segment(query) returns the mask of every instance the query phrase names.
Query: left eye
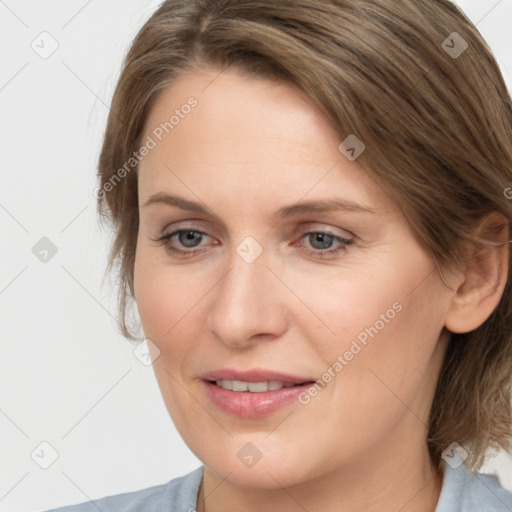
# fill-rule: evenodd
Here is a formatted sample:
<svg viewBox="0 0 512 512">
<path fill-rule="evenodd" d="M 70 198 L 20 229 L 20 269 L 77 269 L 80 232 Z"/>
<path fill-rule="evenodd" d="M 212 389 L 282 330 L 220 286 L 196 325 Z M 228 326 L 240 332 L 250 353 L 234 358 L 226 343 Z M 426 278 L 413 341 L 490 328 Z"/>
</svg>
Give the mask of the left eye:
<svg viewBox="0 0 512 512">
<path fill-rule="evenodd" d="M 205 233 L 197 231 L 191 230 L 181 230 L 174 233 L 174 235 L 178 235 L 178 241 L 186 247 L 192 248 L 196 247 L 196 242 L 200 242 Z"/>
<path fill-rule="evenodd" d="M 311 231 L 304 233 L 301 239 L 308 238 L 314 250 L 306 248 L 304 250 L 308 254 L 322 258 L 326 256 L 336 255 L 338 253 L 342 251 L 346 251 L 347 247 L 354 241 L 329 232 L 317 231 Z M 340 245 L 331 250 L 330 248 L 333 242 L 338 242 Z"/>
<path fill-rule="evenodd" d="M 339 241 L 343 240 L 339 237 L 334 237 L 336 236 L 326 233 L 322 232 L 312 232 L 304 235 L 303 237 L 309 237 L 308 239 L 314 247 L 317 241 L 319 245 L 313 248 L 320 250 L 327 249 L 331 247 L 333 240 L 334 242 L 338 238 L 338 242 Z"/>
</svg>

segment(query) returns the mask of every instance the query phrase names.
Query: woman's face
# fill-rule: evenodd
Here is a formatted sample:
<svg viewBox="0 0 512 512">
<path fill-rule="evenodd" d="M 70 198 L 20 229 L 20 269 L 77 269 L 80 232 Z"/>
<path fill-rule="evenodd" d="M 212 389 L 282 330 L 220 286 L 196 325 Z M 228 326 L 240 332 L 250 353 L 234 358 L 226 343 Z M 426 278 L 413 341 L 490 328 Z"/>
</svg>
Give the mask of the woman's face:
<svg viewBox="0 0 512 512">
<path fill-rule="evenodd" d="M 426 423 L 447 338 L 443 323 L 453 295 L 441 282 L 430 258 L 413 236 L 396 204 L 354 159 L 358 150 L 341 152 L 341 139 L 307 100 L 289 87 L 261 79 L 247 78 L 228 70 L 188 74 L 162 93 L 148 116 L 143 140 L 149 149 L 140 164 L 138 180 L 140 221 L 135 262 L 135 294 L 145 336 L 153 343 L 154 370 L 169 413 L 186 443 L 207 468 L 234 484 L 262 489 L 298 484 L 342 471 L 349 480 L 377 465 L 406 466 L 426 457 Z M 154 241 L 172 233 L 165 245 Z M 166 195 L 181 198 L 172 202 Z"/>
</svg>

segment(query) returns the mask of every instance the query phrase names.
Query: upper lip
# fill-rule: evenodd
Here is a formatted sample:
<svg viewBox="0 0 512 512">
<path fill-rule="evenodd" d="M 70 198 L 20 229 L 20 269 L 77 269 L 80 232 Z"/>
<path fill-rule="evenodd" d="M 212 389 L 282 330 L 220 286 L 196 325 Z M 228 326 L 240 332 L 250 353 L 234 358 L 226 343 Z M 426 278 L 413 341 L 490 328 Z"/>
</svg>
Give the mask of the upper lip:
<svg viewBox="0 0 512 512">
<path fill-rule="evenodd" d="M 247 382 L 279 381 L 296 384 L 300 384 L 315 381 L 313 379 L 270 370 L 261 369 L 239 370 L 232 368 L 222 368 L 208 372 L 201 375 L 202 379 L 211 381 L 222 380 L 233 380 Z"/>
</svg>

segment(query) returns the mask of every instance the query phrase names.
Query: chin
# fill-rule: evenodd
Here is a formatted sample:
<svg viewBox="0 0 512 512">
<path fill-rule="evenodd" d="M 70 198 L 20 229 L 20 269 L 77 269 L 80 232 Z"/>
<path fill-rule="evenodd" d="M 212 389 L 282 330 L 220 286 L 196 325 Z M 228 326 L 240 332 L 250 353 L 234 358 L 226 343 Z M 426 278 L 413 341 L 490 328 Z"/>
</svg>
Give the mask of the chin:
<svg viewBox="0 0 512 512">
<path fill-rule="evenodd" d="M 196 453 L 205 466 L 221 479 L 225 479 L 232 484 L 245 489 L 276 490 L 286 487 L 292 487 L 319 476 L 311 464 L 313 460 L 306 461 L 297 454 L 302 453 L 301 449 L 289 447 L 288 450 L 293 450 L 297 455 L 291 458 L 278 440 L 273 446 L 268 439 L 264 442 L 257 439 L 251 440 L 251 435 L 243 436 L 243 441 L 234 441 L 231 448 L 221 450 L 221 453 L 216 453 L 205 456 L 205 453 Z M 226 456 L 231 452 L 234 456 Z M 310 462 L 306 466 L 305 462 Z"/>
<path fill-rule="evenodd" d="M 303 481 L 302 475 L 297 475 L 297 466 L 291 467 L 281 467 L 277 461 L 270 461 L 265 465 L 260 461 L 257 465 L 251 468 L 244 468 L 237 464 L 221 464 L 214 466 L 208 466 L 208 470 L 215 472 L 219 478 L 223 479 L 240 488 L 256 490 L 278 490 L 284 487 L 290 487 L 301 484 Z"/>
</svg>

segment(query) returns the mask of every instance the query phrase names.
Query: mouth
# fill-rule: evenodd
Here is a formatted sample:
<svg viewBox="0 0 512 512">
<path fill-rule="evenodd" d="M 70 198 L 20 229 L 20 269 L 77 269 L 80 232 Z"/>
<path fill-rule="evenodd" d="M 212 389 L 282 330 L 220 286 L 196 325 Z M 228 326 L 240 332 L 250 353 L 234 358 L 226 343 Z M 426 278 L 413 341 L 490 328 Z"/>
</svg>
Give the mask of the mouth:
<svg viewBox="0 0 512 512">
<path fill-rule="evenodd" d="M 211 403 L 223 413 L 240 418 L 261 418 L 269 415 L 287 406 L 291 407 L 297 404 L 300 395 L 316 382 L 315 380 L 281 373 L 258 370 L 246 371 L 237 371 L 230 369 L 224 369 L 206 374 L 201 377 L 206 395 Z"/>
</svg>

